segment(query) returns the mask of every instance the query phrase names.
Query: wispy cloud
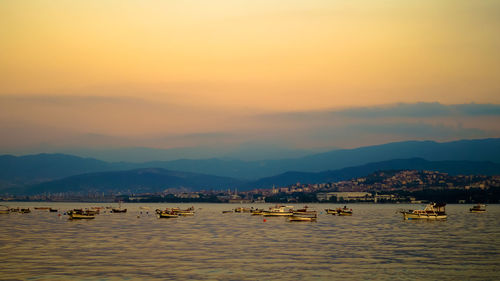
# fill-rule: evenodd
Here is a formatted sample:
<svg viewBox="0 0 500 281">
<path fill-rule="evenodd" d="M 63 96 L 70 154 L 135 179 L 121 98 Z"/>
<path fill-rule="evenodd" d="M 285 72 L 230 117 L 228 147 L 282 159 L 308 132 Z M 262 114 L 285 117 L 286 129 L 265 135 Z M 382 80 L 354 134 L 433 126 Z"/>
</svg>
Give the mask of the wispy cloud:
<svg viewBox="0 0 500 281">
<path fill-rule="evenodd" d="M 445 105 L 440 103 L 425 103 L 421 102 L 412 104 L 402 103 L 382 106 L 354 108 L 335 111 L 331 111 L 332 114 L 354 118 L 377 118 L 398 117 L 421 118 L 448 117 L 449 116 L 500 116 L 500 105 L 492 104 L 477 104 L 473 103 L 467 104 Z"/>
<path fill-rule="evenodd" d="M 337 109 L 318 111 L 287 112 L 267 114 L 235 114 L 207 108 L 200 111 L 185 107 L 136 98 L 87 96 L 66 97 L 44 96 L 0 97 L 0 131 L 4 137 L 0 141 L 0 149 L 4 153 L 11 151 L 21 151 L 25 148 L 48 147 L 55 152 L 59 146 L 67 151 L 72 147 L 100 149 L 115 147 L 189 148 L 203 147 L 208 150 L 212 147 L 237 147 L 251 141 L 266 146 L 278 144 L 283 148 L 306 149 L 317 149 L 331 147 L 351 147 L 403 140 L 431 140 L 444 141 L 468 138 L 500 137 L 500 104 L 463 104 L 447 105 L 439 103 L 402 103 L 380 106 Z"/>
</svg>

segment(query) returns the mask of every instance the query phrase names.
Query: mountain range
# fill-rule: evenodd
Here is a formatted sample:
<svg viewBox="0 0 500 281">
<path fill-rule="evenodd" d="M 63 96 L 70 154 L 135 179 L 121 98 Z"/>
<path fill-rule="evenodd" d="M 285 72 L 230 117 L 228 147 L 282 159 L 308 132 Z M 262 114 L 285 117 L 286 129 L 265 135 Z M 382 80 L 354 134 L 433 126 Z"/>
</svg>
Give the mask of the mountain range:
<svg viewBox="0 0 500 281">
<path fill-rule="evenodd" d="M 401 142 L 350 149 L 337 150 L 290 159 L 274 159 L 258 161 L 246 161 L 231 159 L 182 159 L 171 161 L 160 161 L 139 163 L 121 162 L 107 162 L 95 159 L 62 154 L 44 154 L 20 156 L 4 155 L 0 156 L 0 192 L 28 190 L 62 190 L 66 187 L 87 189 L 93 186 L 100 189 L 145 190 L 155 190 L 173 187 L 185 187 L 196 189 L 237 187 L 243 189 L 285 185 L 298 182 L 313 183 L 336 181 L 365 175 L 376 170 L 395 169 L 418 169 L 437 170 L 454 174 L 500 174 L 500 139 L 482 139 L 480 140 L 465 140 L 442 143 L 430 141 L 415 141 Z"/>
<path fill-rule="evenodd" d="M 82 174 L 61 179 L 26 186 L 22 188 L 5 190 L 10 193 L 25 194 L 55 193 L 68 191 L 85 193 L 90 192 L 152 193 L 159 192 L 169 189 L 180 189 L 188 191 L 237 189 L 241 191 L 259 188 L 270 188 L 274 186 L 287 186 L 298 182 L 311 184 L 318 183 L 335 182 L 365 176 L 376 171 L 385 170 L 401 170 L 405 169 L 416 170 L 429 170 L 445 172 L 452 175 L 467 174 L 500 175 L 500 164 L 491 162 L 463 161 L 429 161 L 419 158 L 401 159 L 371 163 L 365 165 L 315 173 L 309 172 L 288 172 L 274 176 L 252 181 L 187 172 L 174 171 L 158 168 L 146 168 L 122 171 L 113 171 Z"/>
</svg>

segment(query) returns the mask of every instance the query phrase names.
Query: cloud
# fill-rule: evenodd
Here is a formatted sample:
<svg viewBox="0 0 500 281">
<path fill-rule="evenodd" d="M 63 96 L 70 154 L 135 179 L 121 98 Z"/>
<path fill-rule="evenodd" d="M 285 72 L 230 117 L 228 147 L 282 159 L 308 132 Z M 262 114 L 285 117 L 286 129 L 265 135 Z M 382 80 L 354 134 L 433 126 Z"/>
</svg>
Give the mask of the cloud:
<svg viewBox="0 0 500 281">
<path fill-rule="evenodd" d="M 353 118 L 362 118 L 366 119 L 375 118 L 400 117 L 411 118 L 430 118 L 456 116 L 500 116 L 500 105 L 492 104 L 474 104 L 476 103 L 466 104 L 446 105 L 439 103 L 425 103 L 421 102 L 411 104 L 403 103 L 381 106 L 368 107 L 352 108 L 348 109 L 331 111 L 330 114 Z"/>
<path fill-rule="evenodd" d="M 473 116 L 500 116 L 500 105 L 494 104 L 478 104 L 473 103 L 469 104 L 465 104 L 457 105 L 454 106 L 457 112 L 461 113 L 462 115 Z"/>
<path fill-rule="evenodd" d="M 426 140 L 447 141 L 468 138 L 500 137 L 500 104 L 463 104 L 447 105 L 439 103 L 402 103 L 379 106 L 309 111 L 287 112 L 267 114 L 249 113 L 236 114 L 211 108 L 200 110 L 137 98 L 86 96 L 66 97 L 49 96 L 0 97 L 0 131 L 3 137 L 0 141 L 1 153 L 18 152 L 31 148 L 30 153 L 38 146 L 55 152 L 59 148 L 67 150 L 73 148 L 90 148 L 95 150 L 113 148 L 139 147 L 152 148 L 188 148 L 192 150 L 199 148 L 216 153 L 215 148 L 238 147 L 248 142 L 259 143 L 266 147 L 275 144 L 284 149 L 319 149 L 337 147 L 346 148 L 404 140 Z M 183 155 L 186 150 L 179 150 Z"/>
</svg>

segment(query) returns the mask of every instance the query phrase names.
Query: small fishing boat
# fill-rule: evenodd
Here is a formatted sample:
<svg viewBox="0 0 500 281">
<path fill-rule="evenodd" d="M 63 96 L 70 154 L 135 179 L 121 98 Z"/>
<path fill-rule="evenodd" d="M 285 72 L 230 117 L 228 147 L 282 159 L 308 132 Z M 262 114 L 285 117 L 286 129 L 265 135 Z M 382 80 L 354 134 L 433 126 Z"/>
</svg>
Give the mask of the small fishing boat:
<svg viewBox="0 0 500 281">
<path fill-rule="evenodd" d="M 401 211 L 405 220 L 421 219 L 434 220 L 442 220 L 447 218 L 447 216 L 445 212 L 445 203 L 430 203 L 422 210 L 412 210 L 404 211 L 406 210 Z"/>
<path fill-rule="evenodd" d="M 264 210 L 262 209 L 254 209 L 251 211 L 251 215 L 254 216 L 260 215 L 264 215 Z"/>
<path fill-rule="evenodd" d="M 310 210 L 308 206 L 304 206 L 304 208 L 293 211 L 293 214 L 296 215 L 316 215 L 317 213 L 317 211 L 315 210 Z"/>
<path fill-rule="evenodd" d="M 169 212 L 169 211 L 174 214 L 181 216 L 194 216 L 195 212 L 194 213 L 194 208 L 192 205 L 192 207 L 185 209 L 184 210 L 177 207 L 176 208 L 168 209 L 167 207 L 166 211 Z"/>
<path fill-rule="evenodd" d="M 83 219 L 93 219 L 95 218 L 95 214 L 90 214 L 87 212 L 76 209 L 77 210 L 72 210 L 67 212 L 68 215 L 70 220 Z"/>
<path fill-rule="evenodd" d="M 352 216 L 353 214 L 353 213 L 352 209 L 350 209 L 345 206 L 342 208 L 338 208 L 337 211 L 337 215 L 342 216 Z"/>
<path fill-rule="evenodd" d="M 28 208 L 21 208 L 19 211 L 19 213 L 29 213 L 32 211 Z"/>
<path fill-rule="evenodd" d="M 327 213 L 328 214 L 343 216 L 352 216 L 353 214 L 353 213 L 352 209 L 348 208 L 345 205 L 343 208 L 329 209 L 325 209 L 325 210 Z"/>
<path fill-rule="evenodd" d="M 158 216 L 156 217 L 161 218 L 177 218 L 180 216 L 177 214 L 171 213 L 167 213 L 163 212 L 156 215 Z"/>
<path fill-rule="evenodd" d="M 484 213 L 486 212 L 486 208 L 485 210 L 486 205 L 482 204 L 476 204 L 476 205 L 469 209 L 471 213 Z"/>
<path fill-rule="evenodd" d="M 179 216 L 174 210 L 166 208 L 168 209 L 164 210 L 156 209 L 156 213 L 158 218 L 177 218 Z"/>
<path fill-rule="evenodd" d="M 233 210 L 223 210 L 222 212 L 223 214 L 226 213 L 233 213 Z"/>
<path fill-rule="evenodd" d="M 35 210 L 48 210 L 51 208 L 49 207 L 34 207 Z"/>
<path fill-rule="evenodd" d="M 10 212 L 10 211 L 9 207 L 4 205 L 0 205 L 0 214 L 9 214 Z"/>
<path fill-rule="evenodd" d="M 293 212 L 291 208 L 293 208 L 293 206 L 289 206 L 277 205 L 273 207 L 270 207 L 268 211 L 263 211 L 263 216 L 267 217 L 278 216 L 292 216 L 293 214 Z M 284 209 L 286 208 L 290 208 L 288 210 Z"/>
<path fill-rule="evenodd" d="M 55 209 L 51 208 L 50 207 L 49 212 L 58 212 L 58 209 Z"/>
<path fill-rule="evenodd" d="M 99 209 L 95 210 L 89 209 L 91 210 L 87 209 L 85 211 L 86 214 L 93 215 L 100 214 L 100 210 Z"/>
<path fill-rule="evenodd" d="M 291 222 L 315 222 L 317 220 L 317 216 L 307 216 L 293 215 L 287 218 Z"/>
<path fill-rule="evenodd" d="M 241 207 L 237 207 L 239 208 L 235 208 L 234 211 L 234 212 L 239 213 L 247 213 L 251 212 L 251 209 L 249 208 Z"/>
<path fill-rule="evenodd" d="M 127 209 L 122 209 L 121 206 L 121 202 L 119 202 L 119 207 L 117 208 L 112 208 L 112 212 L 115 213 L 126 213 L 127 211 Z"/>
<path fill-rule="evenodd" d="M 326 213 L 329 214 L 333 214 L 333 215 L 337 214 L 337 210 L 336 209 L 332 209 L 328 208 L 330 209 L 325 209 Z"/>
</svg>

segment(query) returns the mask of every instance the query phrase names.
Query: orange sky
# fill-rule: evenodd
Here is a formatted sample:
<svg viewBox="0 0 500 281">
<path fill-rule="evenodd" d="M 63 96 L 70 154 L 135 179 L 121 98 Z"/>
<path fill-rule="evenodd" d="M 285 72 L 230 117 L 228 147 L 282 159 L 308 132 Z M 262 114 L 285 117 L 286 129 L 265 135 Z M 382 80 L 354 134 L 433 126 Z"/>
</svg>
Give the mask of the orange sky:
<svg viewBox="0 0 500 281">
<path fill-rule="evenodd" d="M 94 133 L 129 136 L 244 130 L 258 130 L 262 127 L 274 125 L 247 121 L 248 116 L 281 112 L 298 112 L 375 106 L 399 103 L 434 102 L 445 104 L 482 103 L 500 104 L 500 1 L 431 0 L 423 1 L 322 0 L 302 1 L 287 0 L 135 1 L 128 0 L 102 1 L 31 1 L 5 0 L 0 5 L 0 93 L 4 109 L 0 114 L 0 128 L 5 132 L 14 125 L 72 131 L 76 133 Z M 67 99 L 63 107 L 53 104 L 56 99 Z M 113 98 L 105 103 L 102 98 Z"/>
</svg>

